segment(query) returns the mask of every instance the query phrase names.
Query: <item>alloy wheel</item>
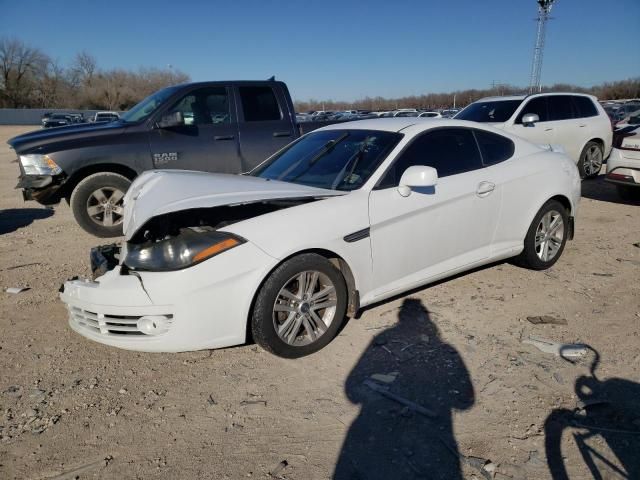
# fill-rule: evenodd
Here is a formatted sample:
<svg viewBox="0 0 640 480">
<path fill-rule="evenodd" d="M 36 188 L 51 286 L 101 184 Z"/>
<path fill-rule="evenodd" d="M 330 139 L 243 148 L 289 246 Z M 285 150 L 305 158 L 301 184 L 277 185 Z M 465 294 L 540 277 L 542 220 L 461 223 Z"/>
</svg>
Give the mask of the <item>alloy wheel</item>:
<svg viewBox="0 0 640 480">
<path fill-rule="evenodd" d="M 564 235 L 564 223 L 562 215 L 557 210 L 551 210 L 543 215 L 537 227 L 535 238 L 535 250 L 538 257 L 544 262 L 549 262 L 557 255 L 563 243 Z"/>
<path fill-rule="evenodd" d="M 113 227 L 121 224 L 123 220 L 124 209 L 123 204 L 123 200 L 125 192 L 113 187 L 103 187 L 96 190 L 88 197 L 87 204 L 87 213 L 92 220 L 99 225 L 106 227 Z"/>
<path fill-rule="evenodd" d="M 303 271 L 290 278 L 279 291 L 273 306 L 273 321 L 275 329 L 279 338 L 289 345 L 296 346 L 308 345 L 318 340 L 327 330 L 335 318 L 337 302 L 337 295 L 335 286 L 328 276 L 318 271 Z"/>
<path fill-rule="evenodd" d="M 584 171 L 587 176 L 592 176 L 598 173 L 602 166 L 603 159 L 603 155 L 601 150 L 599 146 L 595 145 L 591 145 L 586 152 L 585 156 L 583 161 Z"/>
</svg>

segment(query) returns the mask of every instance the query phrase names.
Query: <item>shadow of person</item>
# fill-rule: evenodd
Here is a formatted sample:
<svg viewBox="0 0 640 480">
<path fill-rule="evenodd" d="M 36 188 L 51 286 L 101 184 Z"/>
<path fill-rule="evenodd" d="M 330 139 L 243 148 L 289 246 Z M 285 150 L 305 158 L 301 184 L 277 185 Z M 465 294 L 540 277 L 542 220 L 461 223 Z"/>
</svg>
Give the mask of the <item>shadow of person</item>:
<svg viewBox="0 0 640 480">
<path fill-rule="evenodd" d="M 4 234 L 12 232 L 18 229 L 29 225 L 35 220 L 47 218 L 53 215 L 53 210 L 44 208 L 25 208 L 23 209 L 12 209 L 0 210 L 0 234 Z"/>
<path fill-rule="evenodd" d="M 568 480 L 569 476 L 565 464 L 566 452 L 562 451 L 562 436 L 565 431 L 570 432 L 577 447 L 593 479 L 617 478 L 640 479 L 640 384 L 626 379 L 614 378 L 603 380 L 598 379 L 595 373 L 600 357 L 595 349 L 588 347 L 596 356 L 591 366 L 591 375 L 578 377 L 575 384 L 575 391 L 579 402 L 576 410 L 554 409 L 545 421 L 545 445 L 547 460 L 553 480 Z"/>
<path fill-rule="evenodd" d="M 399 312 L 399 321 L 392 327 L 377 335 L 363 354 L 346 380 L 346 393 L 351 402 L 361 405 L 360 413 L 348 430 L 334 473 L 334 479 L 399 479 L 426 478 L 455 480 L 462 478 L 460 459 L 452 424 L 452 410 L 470 409 L 474 402 L 474 390 L 469 374 L 461 357 L 453 347 L 443 341 L 427 310 L 419 300 L 410 298 L 404 300 Z M 404 405 L 399 400 L 408 400 Z"/>
<path fill-rule="evenodd" d="M 622 198 L 618 192 L 615 185 L 606 181 L 605 181 L 603 173 L 596 178 L 583 180 L 581 186 L 581 197 L 605 202 L 634 205 L 640 205 L 640 191 L 636 198 Z"/>
</svg>

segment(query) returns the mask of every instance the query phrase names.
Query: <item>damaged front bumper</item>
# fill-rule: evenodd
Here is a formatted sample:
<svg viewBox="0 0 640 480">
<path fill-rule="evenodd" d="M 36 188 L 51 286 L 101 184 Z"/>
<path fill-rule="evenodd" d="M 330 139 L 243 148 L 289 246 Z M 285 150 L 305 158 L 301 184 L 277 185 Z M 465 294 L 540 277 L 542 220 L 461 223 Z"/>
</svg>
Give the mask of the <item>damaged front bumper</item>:
<svg viewBox="0 0 640 480">
<path fill-rule="evenodd" d="M 69 324 L 73 330 L 87 338 L 108 345 L 131 350 L 154 352 L 176 352 L 225 347 L 245 343 L 247 321 L 254 294 L 269 270 L 276 264 L 276 260 L 248 242 L 219 256 L 186 269 L 169 272 L 133 272 L 120 265 L 94 280 L 69 280 L 61 288 L 60 298 L 68 306 Z"/>
<path fill-rule="evenodd" d="M 24 201 L 34 200 L 44 205 L 51 205 L 59 203 L 62 197 L 61 189 L 64 184 L 64 180 L 61 176 L 41 175 L 23 175 L 19 177 L 16 189 L 21 189 Z"/>
</svg>

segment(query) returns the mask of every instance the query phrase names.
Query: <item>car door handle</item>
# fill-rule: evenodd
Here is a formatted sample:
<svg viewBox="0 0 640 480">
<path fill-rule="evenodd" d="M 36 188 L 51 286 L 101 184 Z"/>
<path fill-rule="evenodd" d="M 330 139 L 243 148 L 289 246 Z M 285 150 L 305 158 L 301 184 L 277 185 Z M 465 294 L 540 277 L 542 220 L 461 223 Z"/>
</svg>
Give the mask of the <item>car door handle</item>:
<svg viewBox="0 0 640 480">
<path fill-rule="evenodd" d="M 214 136 L 214 140 L 217 141 L 228 140 L 232 140 L 235 138 L 234 135 L 221 135 L 217 136 Z"/>
<path fill-rule="evenodd" d="M 275 132 L 273 133 L 273 137 L 291 137 L 291 135 L 292 135 L 290 131 L 283 131 L 279 132 Z"/>
<path fill-rule="evenodd" d="M 545 128 L 544 132 L 545 131 L 546 132 L 547 131 L 551 131 L 554 129 L 550 127 L 549 128 Z"/>
<path fill-rule="evenodd" d="M 493 192 L 495 188 L 495 184 L 491 182 L 483 181 L 478 186 L 476 193 L 479 197 L 483 197 L 488 195 L 492 192 Z"/>
<path fill-rule="evenodd" d="M 582 124 L 578 126 L 581 128 L 583 128 L 587 126 L 586 124 Z"/>
</svg>

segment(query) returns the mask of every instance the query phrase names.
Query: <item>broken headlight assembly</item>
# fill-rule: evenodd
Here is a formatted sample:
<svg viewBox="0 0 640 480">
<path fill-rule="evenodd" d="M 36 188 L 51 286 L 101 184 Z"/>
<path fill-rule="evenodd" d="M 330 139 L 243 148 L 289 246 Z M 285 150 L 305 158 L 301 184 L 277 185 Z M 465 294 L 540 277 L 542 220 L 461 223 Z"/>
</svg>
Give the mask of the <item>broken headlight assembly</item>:
<svg viewBox="0 0 640 480">
<path fill-rule="evenodd" d="M 20 155 L 19 158 L 24 171 L 26 175 L 57 175 L 63 172 L 62 170 L 49 155 L 35 154 L 28 154 L 24 155 Z"/>
<path fill-rule="evenodd" d="M 133 270 L 156 271 L 169 271 L 183 269 L 197 264 L 242 244 L 247 241 L 241 237 L 228 233 L 198 228 L 182 228 L 177 235 L 158 240 L 144 242 L 138 244 L 128 243 L 126 256 L 124 262 L 127 267 Z"/>
</svg>

